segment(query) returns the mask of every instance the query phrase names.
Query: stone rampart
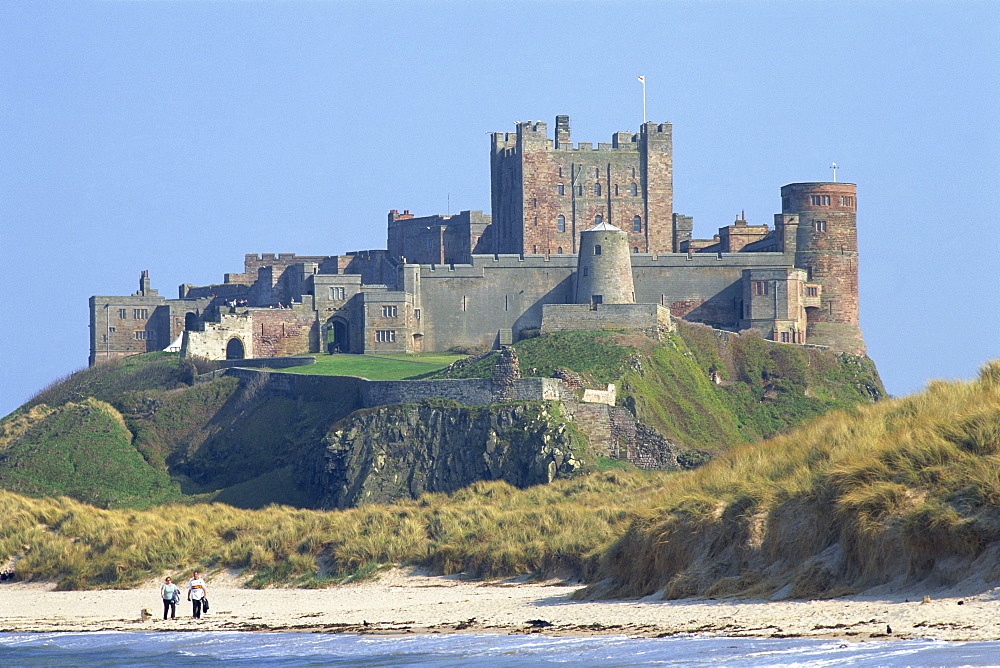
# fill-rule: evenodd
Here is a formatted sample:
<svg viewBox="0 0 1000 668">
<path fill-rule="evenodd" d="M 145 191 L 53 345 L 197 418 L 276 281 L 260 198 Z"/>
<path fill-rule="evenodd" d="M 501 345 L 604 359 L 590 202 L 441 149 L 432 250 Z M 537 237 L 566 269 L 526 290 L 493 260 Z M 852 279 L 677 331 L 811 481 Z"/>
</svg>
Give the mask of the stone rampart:
<svg viewBox="0 0 1000 668">
<path fill-rule="evenodd" d="M 334 376 L 299 374 L 234 366 L 226 370 L 223 375 L 234 376 L 244 383 L 251 383 L 273 394 L 312 401 L 320 401 L 345 393 L 357 393 L 359 406 L 365 408 L 404 403 L 414 403 L 431 399 L 453 400 L 463 405 L 472 406 L 488 405 L 499 401 L 496 389 L 490 379 L 403 380 L 395 381 L 375 381 L 352 376 Z M 519 378 L 503 397 L 504 401 L 535 401 L 576 400 L 574 393 L 557 378 Z"/>
<path fill-rule="evenodd" d="M 672 331 L 672 325 L 668 309 L 657 304 L 546 304 L 543 308 L 543 313 L 541 329 L 543 334 L 562 331 L 641 331 L 655 339 L 663 332 Z"/>
</svg>

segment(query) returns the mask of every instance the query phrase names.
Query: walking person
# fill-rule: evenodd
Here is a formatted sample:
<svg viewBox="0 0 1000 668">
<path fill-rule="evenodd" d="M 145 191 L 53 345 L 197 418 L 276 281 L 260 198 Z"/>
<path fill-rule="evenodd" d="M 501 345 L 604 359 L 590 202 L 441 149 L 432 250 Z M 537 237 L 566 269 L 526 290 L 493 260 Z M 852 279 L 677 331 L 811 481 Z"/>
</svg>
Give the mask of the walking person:
<svg viewBox="0 0 1000 668">
<path fill-rule="evenodd" d="M 206 596 L 206 586 L 204 581 L 200 576 L 200 571 L 194 571 L 193 576 L 189 582 L 188 587 L 187 599 L 193 603 L 193 617 L 197 619 L 201 617 L 202 607 L 202 603 Z"/>
<path fill-rule="evenodd" d="M 166 620 L 169 616 L 173 620 L 176 616 L 176 604 L 179 598 L 179 589 L 172 581 L 171 577 L 166 577 L 164 584 L 161 585 L 160 592 L 163 603 L 163 619 Z"/>
</svg>

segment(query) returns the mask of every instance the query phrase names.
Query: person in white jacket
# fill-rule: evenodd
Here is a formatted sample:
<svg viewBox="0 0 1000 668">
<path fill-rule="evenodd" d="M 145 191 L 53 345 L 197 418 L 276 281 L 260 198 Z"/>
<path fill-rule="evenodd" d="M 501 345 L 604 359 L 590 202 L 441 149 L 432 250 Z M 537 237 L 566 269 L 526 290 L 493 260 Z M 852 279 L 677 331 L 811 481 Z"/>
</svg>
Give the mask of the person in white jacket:
<svg viewBox="0 0 1000 668">
<path fill-rule="evenodd" d="M 187 599 L 193 603 L 193 618 L 200 618 L 202 609 L 202 604 L 207 595 L 205 582 L 200 576 L 199 571 L 194 571 L 193 576 L 189 582 L 188 587 Z"/>
</svg>

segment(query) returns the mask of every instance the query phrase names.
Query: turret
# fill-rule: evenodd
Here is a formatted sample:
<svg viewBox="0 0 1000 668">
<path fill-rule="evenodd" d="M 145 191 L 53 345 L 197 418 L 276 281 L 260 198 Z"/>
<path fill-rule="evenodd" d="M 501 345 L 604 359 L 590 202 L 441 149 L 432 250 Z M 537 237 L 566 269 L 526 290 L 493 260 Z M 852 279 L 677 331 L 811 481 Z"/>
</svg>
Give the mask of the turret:
<svg viewBox="0 0 1000 668">
<path fill-rule="evenodd" d="M 856 185 L 851 183 L 820 182 L 816 183 L 796 183 L 785 185 L 781 190 L 783 214 L 796 214 L 798 219 L 795 242 L 795 266 L 808 272 L 807 282 L 822 284 L 820 306 L 807 308 L 807 342 L 857 354 L 864 354 L 865 348 L 859 324 L 858 307 L 858 252 L 856 222 Z"/>
<path fill-rule="evenodd" d="M 576 302 L 580 304 L 634 304 L 634 288 L 627 234 L 615 226 L 602 222 L 582 232 L 580 236 L 580 249 L 578 257 Z"/>
</svg>

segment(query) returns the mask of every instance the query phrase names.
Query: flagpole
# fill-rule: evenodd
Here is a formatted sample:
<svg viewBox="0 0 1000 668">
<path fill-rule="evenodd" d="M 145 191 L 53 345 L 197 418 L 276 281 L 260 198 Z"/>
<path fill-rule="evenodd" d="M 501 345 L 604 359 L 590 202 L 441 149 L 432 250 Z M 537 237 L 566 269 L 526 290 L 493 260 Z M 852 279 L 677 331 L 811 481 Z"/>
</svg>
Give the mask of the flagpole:
<svg viewBox="0 0 1000 668">
<path fill-rule="evenodd" d="M 647 123 L 646 97 L 646 84 L 644 75 L 638 77 L 638 80 L 642 83 L 643 107 L 643 124 Z"/>
</svg>

